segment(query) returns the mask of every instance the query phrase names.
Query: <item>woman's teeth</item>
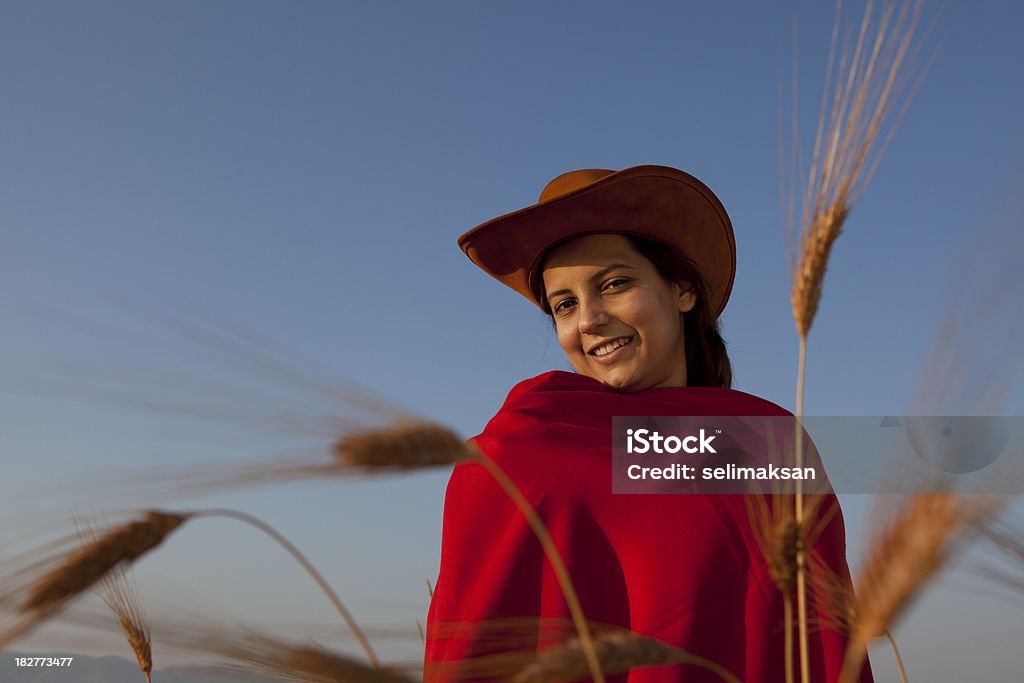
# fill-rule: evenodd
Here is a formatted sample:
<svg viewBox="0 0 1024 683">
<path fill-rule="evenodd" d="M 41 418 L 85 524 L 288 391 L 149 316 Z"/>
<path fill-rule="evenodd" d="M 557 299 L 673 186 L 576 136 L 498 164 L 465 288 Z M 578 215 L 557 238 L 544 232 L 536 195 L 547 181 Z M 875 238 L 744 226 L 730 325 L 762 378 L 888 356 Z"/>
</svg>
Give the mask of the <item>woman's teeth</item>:
<svg viewBox="0 0 1024 683">
<path fill-rule="evenodd" d="M 592 353 L 596 356 L 603 356 L 608 354 L 618 348 L 627 344 L 632 341 L 632 337 L 627 337 L 614 340 L 595 349 Z"/>
</svg>

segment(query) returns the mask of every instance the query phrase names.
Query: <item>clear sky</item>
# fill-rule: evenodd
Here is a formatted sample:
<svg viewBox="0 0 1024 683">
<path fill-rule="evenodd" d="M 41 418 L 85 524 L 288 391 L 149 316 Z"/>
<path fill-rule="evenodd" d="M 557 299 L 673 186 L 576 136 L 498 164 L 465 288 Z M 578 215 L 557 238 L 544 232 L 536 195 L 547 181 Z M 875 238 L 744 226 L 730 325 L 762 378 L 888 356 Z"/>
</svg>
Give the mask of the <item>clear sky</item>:
<svg viewBox="0 0 1024 683">
<path fill-rule="evenodd" d="M 300 382 L 224 367 L 212 344 L 189 345 L 174 326 L 200 315 L 221 331 L 236 323 L 268 339 L 276 357 L 316 381 L 355 381 L 407 409 L 475 435 L 519 380 L 568 365 L 540 311 L 472 266 L 456 246 L 457 235 L 490 218 L 533 202 L 548 179 L 568 169 L 659 163 L 691 171 L 714 189 L 732 216 L 738 244 L 738 277 L 723 321 L 737 387 L 793 409 L 797 345 L 791 317 L 779 195 L 778 92 L 790 92 L 792 50 L 798 46 L 800 132 L 811 142 L 833 18 L 831 2 L 167 2 L 3 2 L 0 6 L 0 441 L 0 542 L 28 542 L 68 526 L 70 514 L 146 504 L 118 479 L 127 468 L 265 456 L 302 443 L 221 419 L 198 421 L 184 411 L 137 411 L 125 406 L 171 391 L 204 416 L 229 399 L 215 388 L 246 386 L 246 410 L 263 415 L 299 406 L 325 416 L 337 407 Z M 1014 2 L 952 0 L 925 9 L 932 30 L 921 59 L 936 55 L 923 85 L 835 249 L 808 357 L 807 412 L 824 416 L 911 413 L 917 383 L 942 322 L 951 312 L 962 337 L 977 344 L 974 361 L 997 363 L 1008 353 L 1013 307 L 981 306 L 967 292 L 1014 252 L 1006 235 L 1020 234 L 1024 159 L 1022 8 Z M 187 501 L 239 507 L 267 519 L 305 549 L 367 624 L 414 630 L 428 603 L 423 579 L 436 576 L 445 472 L 384 481 L 282 485 Z M 276 547 L 231 522 L 207 521 L 186 529 L 138 568 L 143 599 L 164 607 L 189 606 L 306 634 L 301 625 L 334 624 L 330 608 Z M 919 603 L 897 631 L 917 680 L 1008 680 L 1024 620 L 1022 607 L 940 586 Z M 852 565 L 861 550 L 867 499 L 845 498 Z M 44 630 L 25 645 L 71 652 L 73 644 Z M 843 10 L 852 29 L 863 5 L 850 1 Z M 876 668 L 892 671 L 887 652 L 877 649 Z M 393 646 L 394 655 L 415 658 L 415 646 Z M 1003 410 L 1021 414 L 1019 390 Z M 115 380 L 126 401 L 108 401 Z M 982 267 L 964 270 L 970 253 Z"/>
</svg>

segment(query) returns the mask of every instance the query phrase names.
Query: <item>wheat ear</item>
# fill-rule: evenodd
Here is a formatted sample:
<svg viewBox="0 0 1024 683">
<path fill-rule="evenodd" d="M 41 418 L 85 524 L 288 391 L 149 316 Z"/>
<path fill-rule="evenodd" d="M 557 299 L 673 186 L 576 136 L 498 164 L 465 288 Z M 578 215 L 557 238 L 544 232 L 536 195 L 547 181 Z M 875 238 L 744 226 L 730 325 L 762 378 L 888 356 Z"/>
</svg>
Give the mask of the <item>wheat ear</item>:
<svg viewBox="0 0 1024 683">
<path fill-rule="evenodd" d="M 833 245 L 840 233 L 853 205 L 867 186 L 886 145 L 875 146 L 901 92 L 908 54 L 920 16 L 921 2 L 905 2 L 895 18 L 892 5 L 883 9 L 873 38 L 869 38 L 873 8 L 868 0 L 852 56 L 843 57 L 831 105 L 826 98 L 837 42 L 840 6 L 837 10 L 819 122 L 803 207 L 802 228 L 796 244 L 797 257 L 791 294 L 794 319 L 799 337 L 799 362 L 797 383 L 796 410 L 798 421 L 804 415 L 803 394 L 808 335 L 820 304 L 826 270 Z M 801 550 L 797 555 L 796 592 L 800 642 L 801 680 L 810 683 L 805 554 Z M 805 518 L 801 481 L 796 481 L 795 518 L 801 525 Z M 802 439 L 797 439 L 796 466 L 802 467 Z M 901 112 L 889 130 L 890 137 L 910 100 L 908 96 Z"/>
<path fill-rule="evenodd" d="M 148 511 L 144 519 L 116 527 L 70 554 L 62 563 L 35 582 L 21 607 L 21 612 L 46 612 L 57 607 L 91 587 L 116 567 L 131 563 L 163 542 L 165 538 L 188 518 L 179 514 L 154 511 Z"/>
<path fill-rule="evenodd" d="M 103 577 L 100 584 L 103 600 L 116 616 L 124 634 L 148 683 L 150 682 L 153 664 L 150 625 L 140 605 L 138 595 L 133 584 L 130 584 L 123 570 L 118 569 Z"/>
<path fill-rule="evenodd" d="M 202 648 L 233 660 L 243 669 L 247 671 L 268 673 L 287 680 L 314 683 L 413 683 L 412 679 L 394 669 L 378 667 L 369 667 L 346 656 L 332 652 L 318 645 L 298 645 L 287 643 L 262 635 L 252 634 L 236 637 L 226 637 L 221 633 L 210 633 L 209 639 L 200 643 Z"/>
<path fill-rule="evenodd" d="M 725 668 L 709 660 L 680 650 L 660 641 L 630 631 L 612 630 L 597 634 L 594 638 L 594 645 L 602 670 L 608 674 L 623 673 L 634 667 L 649 667 L 684 663 L 696 665 L 711 671 L 728 683 L 740 683 L 738 679 Z M 585 677 L 588 671 L 588 664 L 579 639 L 574 638 L 565 643 L 545 649 L 529 664 L 509 679 L 509 683 L 546 683 L 553 680 L 577 680 Z"/>
<path fill-rule="evenodd" d="M 82 545 L 80 534 L 71 537 L 79 546 L 66 554 L 36 562 L 23 572 L 26 577 L 16 577 L 14 582 L 27 581 L 27 586 L 18 592 L 26 594 L 14 608 L 17 623 L 0 634 L 0 649 L 19 636 L 24 635 L 75 598 L 94 586 L 112 571 L 129 565 L 156 547 L 186 520 L 186 516 L 168 512 L 148 511 L 143 519 L 118 525 Z M 31 573 L 42 567 L 52 567 L 33 580 Z"/>
<path fill-rule="evenodd" d="M 850 640 L 840 679 L 841 683 L 850 683 L 858 677 L 869 642 L 886 634 L 898 617 L 944 565 L 953 545 L 970 539 L 972 530 L 976 533 L 991 523 L 1005 502 L 997 498 L 975 497 L 950 493 L 931 493 L 909 496 L 876 542 L 858 578 L 855 603 L 850 611 Z"/>
</svg>

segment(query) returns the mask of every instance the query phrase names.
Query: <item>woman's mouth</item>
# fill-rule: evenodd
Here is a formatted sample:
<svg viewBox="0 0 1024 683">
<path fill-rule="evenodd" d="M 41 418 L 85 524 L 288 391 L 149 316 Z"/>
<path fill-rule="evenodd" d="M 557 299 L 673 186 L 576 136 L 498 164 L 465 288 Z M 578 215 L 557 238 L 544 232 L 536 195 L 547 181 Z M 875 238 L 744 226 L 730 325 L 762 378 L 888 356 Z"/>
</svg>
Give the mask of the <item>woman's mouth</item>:
<svg viewBox="0 0 1024 683">
<path fill-rule="evenodd" d="M 596 347 L 588 352 L 598 364 L 608 364 L 616 362 L 620 357 L 626 353 L 634 340 L 634 336 L 626 336 L 617 338 Z"/>
</svg>

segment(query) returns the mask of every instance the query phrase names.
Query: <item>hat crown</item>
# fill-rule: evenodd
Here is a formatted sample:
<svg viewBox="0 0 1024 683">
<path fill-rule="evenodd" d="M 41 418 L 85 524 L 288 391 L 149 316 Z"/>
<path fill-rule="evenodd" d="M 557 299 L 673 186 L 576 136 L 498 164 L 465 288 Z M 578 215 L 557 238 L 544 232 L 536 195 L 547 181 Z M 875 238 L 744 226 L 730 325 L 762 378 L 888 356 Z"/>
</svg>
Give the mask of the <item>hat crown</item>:
<svg viewBox="0 0 1024 683">
<path fill-rule="evenodd" d="M 551 180 L 544 188 L 537 203 L 543 203 L 572 192 L 595 182 L 616 172 L 608 169 L 581 169 L 564 173 Z"/>
</svg>

